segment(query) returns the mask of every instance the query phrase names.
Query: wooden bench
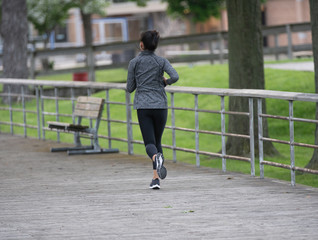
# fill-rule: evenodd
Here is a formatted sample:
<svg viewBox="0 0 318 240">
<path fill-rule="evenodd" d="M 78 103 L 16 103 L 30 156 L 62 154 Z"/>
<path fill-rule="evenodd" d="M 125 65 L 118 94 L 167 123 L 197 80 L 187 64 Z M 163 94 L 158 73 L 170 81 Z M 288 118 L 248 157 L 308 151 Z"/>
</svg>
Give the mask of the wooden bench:
<svg viewBox="0 0 318 240">
<path fill-rule="evenodd" d="M 77 100 L 74 113 L 74 117 L 77 117 L 77 124 L 73 124 L 62 122 L 47 121 L 48 127 L 51 131 L 61 132 L 74 133 L 74 140 L 76 147 L 51 148 L 51 152 L 67 151 L 69 155 L 78 154 L 108 153 L 117 153 L 120 151 L 117 149 L 102 149 L 99 144 L 98 139 L 98 131 L 99 127 L 104 106 L 104 99 L 100 98 L 92 97 L 86 97 L 80 96 Z M 93 140 L 91 146 L 82 146 L 80 138 L 82 136 L 88 136 Z M 85 126 L 81 125 L 83 117 L 91 120 L 95 120 L 95 126 L 93 127 Z"/>
</svg>

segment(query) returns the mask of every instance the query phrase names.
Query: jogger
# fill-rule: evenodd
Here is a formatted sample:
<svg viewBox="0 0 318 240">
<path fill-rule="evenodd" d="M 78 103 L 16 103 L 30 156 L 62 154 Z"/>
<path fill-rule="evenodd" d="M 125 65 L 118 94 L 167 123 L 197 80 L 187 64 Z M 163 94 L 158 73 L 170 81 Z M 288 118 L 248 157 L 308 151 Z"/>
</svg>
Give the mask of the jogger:
<svg viewBox="0 0 318 240">
<path fill-rule="evenodd" d="M 164 130 L 167 118 L 167 97 L 165 91 L 165 87 L 176 82 L 180 78 L 167 59 L 157 56 L 154 52 L 157 48 L 160 36 L 158 32 L 154 30 L 141 33 L 140 44 L 141 53 L 136 57 L 130 61 L 128 69 L 127 84 L 127 91 L 131 93 L 136 90 L 134 101 L 134 109 L 137 109 L 137 115 L 147 154 L 152 161 L 153 169 L 153 179 L 150 185 L 150 188 L 155 189 L 160 189 L 160 183 L 159 178 L 163 179 L 167 176 L 167 171 L 163 164 L 164 162 L 163 152 L 161 142 L 162 135 Z M 168 79 L 163 76 L 165 72 L 169 75 Z"/>
</svg>

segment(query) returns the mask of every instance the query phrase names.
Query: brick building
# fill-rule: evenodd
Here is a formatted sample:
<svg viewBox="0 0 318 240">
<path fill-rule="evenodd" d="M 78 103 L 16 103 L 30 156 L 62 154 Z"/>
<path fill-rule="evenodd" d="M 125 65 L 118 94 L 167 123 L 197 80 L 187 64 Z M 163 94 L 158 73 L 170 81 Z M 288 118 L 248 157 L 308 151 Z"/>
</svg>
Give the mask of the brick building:
<svg viewBox="0 0 318 240">
<path fill-rule="evenodd" d="M 116 41 L 125 41 L 138 39 L 140 31 L 153 28 L 159 30 L 163 37 L 177 35 L 190 34 L 190 22 L 184 19 L 173 19 L 167 15 L 167 4 L 157 0 L 150 0 L 146 7 L 138 7 L 135 2 L 115 1 L 107 8 L 107 17 L 103 18 L 97 16 L 93 16 L 93 38 L 95 44 L 99 44 Z M 262 21 L 264 26 L 270 26 L 304 22 L 310 22 L 310 17 L 309 0 L 267 0 L 262 7 Z M 79 46 L 84 43 L 84 37 L 79 9 L 72 9 L 65 28 L 58 29 L 56 33 L 56 46 L 59 41 L 63 45 Z M 227 15 L 226 10 L 223 10 L 219 18 L 212 17 L 204 23 L 196 24 L 195 28 L 197 33 L 221 31 L 227 31 Z M 296 33 L 292 36 L 294 44 L 311 43 L 311 34 L 308 32 L 304 33 Z M 287 36 L 283 34 L 279 36 L 278 41 L 280 46 L 287 45 Z M 267 39 L 267 44 L 273 46 L 274 42 L 273 36 Z"/>
<path fill-rule="evenodd" d="M 309 0 L 267 0 L 264 7 L 265 15 L 265 25 L 267 26 L 282 25 L 286 24 L 295 23 L 310 22 L 310 13 Z M 293 44 L 300 44 L 311 43 L 311 32 L 302 33 L 304 32 L 293 33 L 292 40 Z M 283 46 L 287 45 L 287 35 L 281 35 L 278 39 L 278 45 Z M 273 37 L 268 39 L 270 45 L 274 45 L 274 41 Z"/>
</svg>

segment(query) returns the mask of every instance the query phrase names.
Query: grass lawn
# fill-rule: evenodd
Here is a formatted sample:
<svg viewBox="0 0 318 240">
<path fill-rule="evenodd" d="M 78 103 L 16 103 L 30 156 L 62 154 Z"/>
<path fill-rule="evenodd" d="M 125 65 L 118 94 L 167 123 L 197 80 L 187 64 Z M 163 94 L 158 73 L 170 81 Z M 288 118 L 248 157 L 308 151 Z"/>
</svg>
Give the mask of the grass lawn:
<svg viewBox="0 0 318 240">
<path fill-rule="evenodd" d="M 228 64 L 220 65 L 200 65 L 178 66 L 176 69 L 180 76 L 180 80 L 174 86 L 183 86 L 221 88 L 228 88 Z M 265 69 L 266 89 L 273 90 L 314 93 L 314 73 L 310 72 L 289 71 L 269 69 Z M 305 143 L 314 144 L 314 133 L 315 125 L 295 122 L 295 141 Z M 95 74 L 97 82 L 125 82 L 127 72 L 124 68 L 111 70 L 99 71 Z M 268 119 L 270 137 L 274 138 L 288 140 L 289 138 L 289 127 L 287 121 Z M 200 150 L 206 151 L 217 152 L 221 150 L 221 138 L 218 136 L 200 134 Z M 200 113 L 200 129 L 205 130 L 220 131 L 220 116 L 216 114 Z M 267 99 L 267 113 L 272 114 L 286 116 L 288 115 L 288 101 Z M 296 117 L 308 118 L 315 119 L 315 104 L 311 103 L 295 102 L 294 113 Z M 181 127 L 194 128 L 194 113 L 185 111 L 176 111 L 176 126 Z M 220 101 L 219 97 L 211 96 L 199 96 L 199 107 L 205 109 L 220 110 Z M 307 164 L 311 157 L 313 150 L 304 148 L 296 147 L 295 152 L 296 166 L 303 167 Z M 269 166 L 265 166 L 265 177 L 275 178 L 290 181 L 290 171 Z M 178 147 L 195 148 L 194 138 L 194 134 L 190 133 L 177 131 L 176 135 Z M 265 158 L 265 160 L 289 164 L 289 146 L 280 144 L 274 144 L 281 155 L 273 158 Z M 250 167 L 248 163 L 232 160 L 227 160 L 227 170 L 250 174 Z M 194 107 L 194 99 L 193 95 L 185 94 L 175 94 L 175 105 L 179 107 Z M 309 174 L 298 174 L 296 177 L 296 183 L 309 185 L 318 187 L 318 176 Z M 221 159 L 200 156 L 201 165 L 216 168 L 221 168 Z M 111 119 L 125 119 L 125 106 L 116 105 L 111 107 Z M 112 137 L 126 137 L 126 128 L 122 124 L 112 123 Z M 183 161 L 188 163 L 195 164 L 195 155 L 187 153 L 177 152 L 177 161 Z M 124 102 L 125 98 L 122 90 L 112 90 L 110 93 L 110 100 Z M 62 74 L 64 75 L 46 76 L 42 76 L 37 79 L 58 80 L 72 80 L 72 74 Z M 163 143 L 172 145 L 171 129 L 166 129 L 163 138 Z M 70 112 L 69 102 L 60 101 L 59 106 L 60 112 Z M 45 104 L 45 111 L 55 111 L 54 100 L 47 100 Z M 134 144 L 134 154 L 146 154 L 143 145 Z M 117 147 L 122 151 L 127 151 L 127 144 L 121 142 L 113 141 L 113 147 Z M 133 126 L 134 139 L 138 140 L 142 140 L 138 126 Z M 73 135 L 65 134 L 61 136 L 61 141 L 68 142 L 73 142 Z M 172 151 L 165 149 L 165 157 L 172 160 Z M 47 132 L 46 137 L 50 139 L 56 139 L 56 134 Z M 8 121 L 9 116 L 0 115 L 1 121 Z M 51 117 L 47 116 L 44 121 L 55 120 L 54 116 Z M 30 102 L 28 103 L 30 109 L 35 109 L 34 103 Z M 105 92 L 100 92 L 95 96 L 105 97 Z M 137 122 L 136 113 L 137 112 L 133 111 L 133 121 Z M 16 133 L 23 134 L 23 129 L 17 128 Z M 1 126 L 1 131 L 9 131 L 9 128 Z M 256 161 L 256 175 L 259 175 L 258 164 Z M 22 118 L 22 113 L 15 113 L 17 118 Z M 106 140 L 102 140 L 102 145 L 107 146 Z M 101 134 L 108 135 L 105 128 Z M 172 125 L 169 116 L 167 125 Z M 69 121 L 69 119 L 60 118 L 61 121 Z M 228 98 L 226 98 L 226 105 L 227 107 Z M 34 137 L 37 133 L 34 129 Z M 170 100 L 169 93 L 167 98 Z"/>
</svg>

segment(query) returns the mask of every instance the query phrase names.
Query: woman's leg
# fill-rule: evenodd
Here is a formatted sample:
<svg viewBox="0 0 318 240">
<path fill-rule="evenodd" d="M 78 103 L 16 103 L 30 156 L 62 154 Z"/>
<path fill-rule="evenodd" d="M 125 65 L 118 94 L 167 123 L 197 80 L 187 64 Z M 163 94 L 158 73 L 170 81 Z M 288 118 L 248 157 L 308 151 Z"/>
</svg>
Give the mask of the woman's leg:
<svg viewBox="0 0 318 240">
<path fill-rule="evenodd" d="M 167 109 L 138 109 L 137 112 L 139 124 L 141 131 L 148 156 L 152 159 L 153 159 L 153 155 L 157 154 L 159 152 L 163 153 L 163 150 L 161 144 L 161 139 L 163 134 L 167 119 Z"/>
<path fill-rule="evenodd" d="M 139 109 L 137 111 L 138 119 L 141 131 L 148 156 L 152 159 L 153 165 L 154 179 L 159 177 L 157 172 L 156 165 L 156 156 L 158 152 L 162 152 L 161 139 L 165 126 L 167 118 L 167 109 Z M 166 174 L 166 170 L 162 165 L 161 172 L 164 171 L 163 178 L 165 178 Z M 163 164 L 163 159 L 162 162 Z"/>
<path fill-rule="evenodd" d="M 158 152 L 163 153 L 163 151 L 161 143 L 162 136 L 164 131 L 167 119 L 167 109 L 159 109 L 155 111 L 154 121 L 155 129 L 154 128 L 155 133 L 155 137 L 156 147 L 158 151 Z"/>
<path fill-rule="evenodd" d="M 155 129 L 152 110 L 148 109 L 138 109 L 137 112 L 138 120 L 143 139 L 147 154 L 152 159 L 154 154 L 155 155 L 158 151 L 156 147 L 155 133 Z"/>
</svg>

